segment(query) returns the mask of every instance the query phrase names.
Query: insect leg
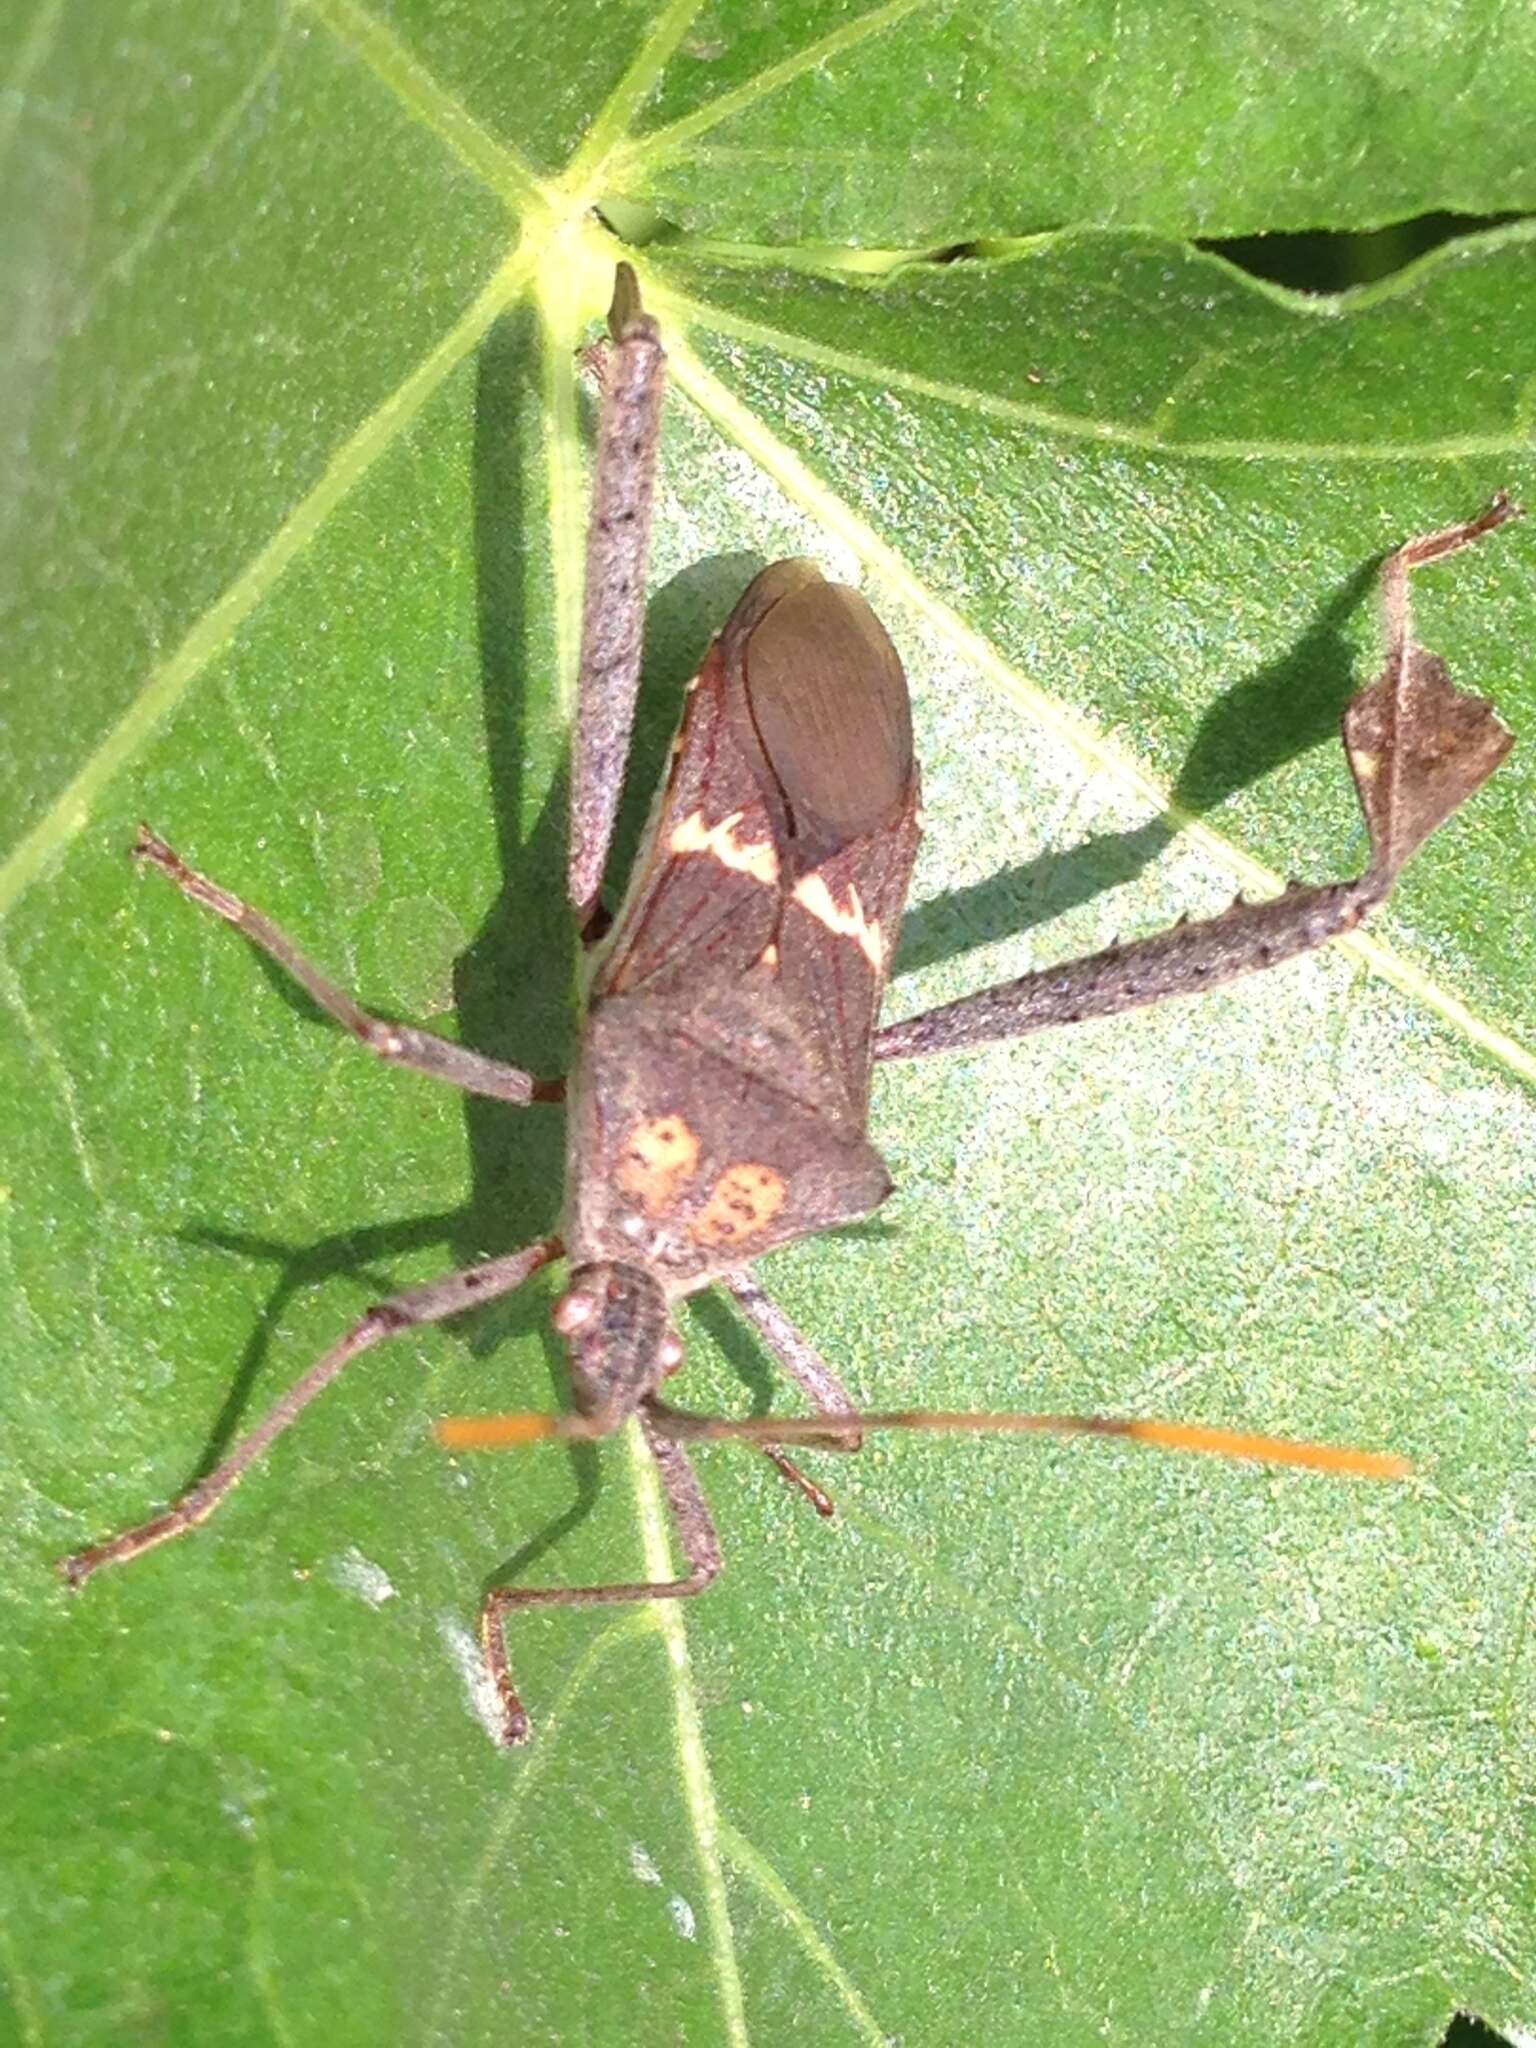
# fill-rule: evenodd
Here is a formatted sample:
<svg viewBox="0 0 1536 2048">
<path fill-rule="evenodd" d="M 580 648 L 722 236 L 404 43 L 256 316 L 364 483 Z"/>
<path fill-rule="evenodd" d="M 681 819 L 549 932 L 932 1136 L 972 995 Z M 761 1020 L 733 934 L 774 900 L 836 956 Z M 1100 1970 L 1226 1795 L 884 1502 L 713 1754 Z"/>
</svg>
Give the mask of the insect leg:
<svg viewBox="0 0 1536 2048">
<path fill-rule="evenodd" d="M 824 1413 L 857 1413 L 856 1404 L 832 1369 L 788 1317 L 746 1271 L 722 1275 L 722 1283 L 777 1364 L 805 1391 L 815 1409 Z M 760 1446 L 790 1484 L 797 1486 L 824 1517 L 834 1513 L 833 1502 L 774 1444 Z M 863 1435 L 854 1429 L 845 1436 L 830 1435 L 818 1441 L 818 1448 L 845 1451 L 860 1449 Z"/>
<path fill-rule="evenodd" d="M 506 1618 L 513 1610 L 535 1606 L 562 1606 L 632 1602 L 691 1597 L 705 1590 L 720 1571 L 723 1561 L 713 1521 L 682 1446 L 657 1434 L 642 1411 L 640 1419 L 650 1451 L 655 1458 L 687 1570 L 686 1575 L 669 1581 L 620 1583 L 570 1588 L 495 1588 L 486 1595 L 481 1608 L 481 1639 L 486 1666 L 504 1712 L 503 1743 L 510 1747 L 527 1741 L 532 1729 L 512 1679 L 505 1636 Z"/>
<path fill-rule="evenodd" d="M 205 1521 L 271 1444 L 353 1359 L 386 1338 L 413 1327 L 438 1321 L 515 1289 L 563 1250 L 558 1238 L 546 1238 L 509 1254 L 404 1292 L 369 1308 L 350 1331 L 311 1367 L 213 1471 L 188 1490 L 163 1513 L 104 1542 L 61 1560 L 60 1569 L 71 1585 L 78 1586 L 102 1566 L 125 1562 Z"/>
<path fill-rule="evenodd" d="M 1513 742 L 1487 701 L 1453 687 L 1443 661 L 1418 644 L 1412 633 L 1408 574 L 1477 540 L 1519 514 L 1502 493 L 1477 518 L 1409 541 L 1383 563 L 1381 582 L 1387 646 L 1383 671 L 1348 705 L 1343 722 L 1343 742 L 1369 832 L 1371 862 L 1356 880 L 1306 886 L 1292 883 L 1281 897 L 1251 905 L 1240 899 L 1218 915 L 994 987 L 882 1029 L 873 1040 L 876 1059 L 914 1057 L 1071 1023 L 1198 991 L 1292 958 L 1352 929 L 1387 896 L 1412 853 L 1495 771 Z"/>
<path fill-rule="evenodd" d="M 612 343 L 605 361 L 587 552 L 574 751 L 568 890 L 581 929 L 586 930 L 596 909 L 624 774 L 640 673 L 645 611 L 645 585 L 666 359 L 655 319 L 643 311 L 633 269 L 620 263 L 609 318 Z"/>
<path fill-rule="evenodd" d="M 364 1047 L 387 1061 L 420 1071 L 467 1091 L 521 1105 L 563 1099 L 564 1080 L 546 1080 L 422 1030 L 378 1019 L 359 1007 L 348 994 L 331 983 L 271 920 L 191 867 L 146 826 L 141 824 L 132 852 L 164 873 L 188 898 L 226 920 L 300 983 L 316 1004 L 350 1031 Z"/>
</svg>

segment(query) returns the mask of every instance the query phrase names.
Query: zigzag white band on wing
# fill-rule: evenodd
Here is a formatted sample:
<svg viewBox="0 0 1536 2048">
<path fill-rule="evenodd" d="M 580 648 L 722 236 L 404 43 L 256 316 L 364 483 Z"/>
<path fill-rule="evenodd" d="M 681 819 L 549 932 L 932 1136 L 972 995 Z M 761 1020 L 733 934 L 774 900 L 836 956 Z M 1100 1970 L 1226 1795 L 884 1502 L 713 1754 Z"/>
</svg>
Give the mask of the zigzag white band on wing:
<svg viewBox="0 0 1536 2048">
<path fill-rule="evenodd" d="M 702 812 L 695 811 L 682 820 L 674 829 L 668 841 L 668 851 L 678 855 L 707 853 L 729 869 L 746 874 L 758 882 L 771 886 L 778 881 L 779 867 L 777 853 L 771 841 L 744 841 L 736 837 L 735 829 L 744 813 L 737 811 L 712 826 L 705 826 Z"/>
<path fill-rule="evenodd" d="M 820 872 L 802 877 L 793 890 L 794 900 L 832 932 L 854 939 L 878 976 L 884 972 L 884 941 L 878 919 L 867 919 L 857 887 L 849 886 L 849 908 L 840 909 Z"/>
</svg>

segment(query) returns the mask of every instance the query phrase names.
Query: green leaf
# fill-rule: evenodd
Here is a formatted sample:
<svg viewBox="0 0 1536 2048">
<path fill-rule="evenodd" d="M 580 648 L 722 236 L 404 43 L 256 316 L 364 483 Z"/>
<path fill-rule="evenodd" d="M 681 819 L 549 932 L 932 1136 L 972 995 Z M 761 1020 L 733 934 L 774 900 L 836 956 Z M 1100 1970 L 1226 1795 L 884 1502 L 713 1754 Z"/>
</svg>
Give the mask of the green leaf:
<svg viewBox="0 0 1536 2048">
<path fill-rule="evenodd" d="M 1519 1816 L 1531 1765 L 1529 1336 L 1535 1320 L 1532 529 L 1518 526 L 1415 585 L 1421 634 L 1524 738 L 1489 788 L 1425 851 L 1367 938 L 1205 999 L 879 1076 L 873 1122 L 899 1187 L 878 1223 L 765 1261 L 773 1292 L 868 1403 L 1161 1413 L 1408 1451 L 1420 1476 L 1386 1490 L 1101 1446 L 890 1440 L 816 1464 L 841 1513 L 824 1526 L 745 1448 L 699 1453 L 729 1570 L 702 1602 L 524 1617 L 512 1645 L 536 1743 L 508 1756 L 476 1718 L 474 1612 L 488 1580 L 573 1585 L 666 1570 L 659 1498 L 635 1444 L 451 1461 L 430 1440 L 433 1416 L 561 1399 L 547 1284 L 378 1352 L 307 1413 L 203 1531 L 68 1595 L 53 1561 L 161 1505 L 377 1297 L 552 1228 L 562 1172 L 559 1113 L 468 1102 L 369 1061 L 237 941 L 124 858 L 138 817 L 276 918 L 365 1001 L 551 1073 L 571 1056 L 576 958 L 559 879 L 590 408 L 576 369 L 619 253 L 586 209 L 621 190 L 684 213 L 647 140 L 723 92 L 785 152 L 746 180 L 693 149 L 667 161 L 715 232 L 908 242 L 1026 226 L 994 193 L 997 163 L 1046 219 L 1212 223 L 1172 147 L 1149 202 L 1123 154 L 1165 117 L 1219 153 L 1225 225 L 1376 219 L 1402 205 L 1520 205 L 1513 17 L 1488 15 L 1480 98 L 1431 63 L 1441 17 L 1401 8 L 1306 32 L 1349 57 L 1307 76 L 1255 31 L 1250 71 L 1190 54 L 1185 97 L 1153 66 L 1086 174 L 986 71 L 990 20 L 965 87 L 991 156 L 926 105 L 969 15 L 797 16 L 592 7 L 554 21 L 468 4 L 372 18 L 341 0 L 270 18 L 53 3 L 22 27 L 3 121 L 7 359 L 0 985 L 3 1330 L 0 1990 L 17 2041 L 1085 2041 L 1338 2043 L 1432 2038 L 1457 2006 L 1528 2026 L 1536 1944 Z M 892 1014 L 1363 854 L 1334 722 L 1379 652 L 1374 565 L 1395 540 L 1535 487 L 1532 229 L 1503 228 L 1347 301 L 1297 302 L 1168 237 L 1077 227 L 994 261 L 859 271 L 677 244 L 636 257 L 673 358 L 641 729 L 623 836 L 633 846 L 688 673 L 758 563 L 796 552 L 869 589 L 911 672 L 929 821 Z M 689 1310 L 689 1401 L 738 1409 L 789 1399 L 722 1303 Z M 1334 94 L 1370 34 L 1402 65 L 1393 113 L 1359 126 Z M 891 105 L 956 171 L 881 189 Z M 826 183 L 822 125 L 862 151 Z"/>
<path fill-rule="evenodd" d="M 1532 206 L 1536 181 L 1529 144 L 1536 21 L 1483 0 L 1449 9 L 1336 0 L 1302 10 L 1247 2 L 1219 7 L 1006 0 L 983 8 L 903 0 L 851 11 L 831 0 L 755 9 L 719 0 L 686 14 L 686 29 L 629 146 L 617 149 L 604 190 L 649 203 L 692 230 L 749 242 L 841 242 L 864 246 L 933 246 L 1088 222 L 1211 237 L 1302 228 L 1371 228 L 1441 206 L 1481 212 Z"/>
</svg>

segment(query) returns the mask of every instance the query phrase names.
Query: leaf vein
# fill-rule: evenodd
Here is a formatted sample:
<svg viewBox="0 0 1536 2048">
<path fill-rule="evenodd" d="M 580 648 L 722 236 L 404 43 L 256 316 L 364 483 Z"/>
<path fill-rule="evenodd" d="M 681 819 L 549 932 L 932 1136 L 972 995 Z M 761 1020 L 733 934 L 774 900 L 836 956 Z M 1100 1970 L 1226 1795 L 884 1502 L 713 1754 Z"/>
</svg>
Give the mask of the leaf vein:
<svg viewBox="0 0 1536 2048">
<path fill-rule="evenodd" d="M 10 1988 L 10 2003 L 19 2024 L 18 2038 L 25 2048 L 41 2048 L 46 2039 L 44 2009 L 36 1988 L 22 1970 L 17 1946 L 10 1928 L 0 1918 L 0 1972 Z"/>
<path fill-rule="evenodd" d="M 549 496 L 550 542 L 558 698 L 568 719 L 574 709 L 584 597 L 586 511 L 583 468 L 578 428 L 576 383 L 570 371 L 581 324 L 578 308 L 579 278 L 554 276 L 541 281 L 538 297 L 543 334 L 543 393 L 547 426 L 546 457 Z"/>
<path fill-rule="evenodd" d="M 887 0 L 887 4 L 873 9 L 834 30 L 690 114 L 649 135 L 623 155 L 623 168 L 656 163 L 676 155 L 694 138 L 769 97 L 800 76 L 902 21 L 932 0 Z"/>
<path fill-rule="evenodd" d="M 1184 1825 L 1190 1837 L 1198 1840 L 1236 1899 L 1243 1895 L 1244 1886 L 1201 1814 L 1189 1780 L 1167 1761 L 1148 1728 L 1133 1717 L 1122 1703 L 1110 1678 L 1091 1669 L 1069 1663 L 1038 1629 L 1028 1629 L 877 1514 L 861 1507 L 845 1507 L 841 1499 L 838 1507 L 846 1520 L 916 1572 L 925 1584 L 993 1629 L 1001 1640 L 1024 1651 L 1035 1664 L 1045 1666 L 1066 1687 L 1091 1698 L 1120 1729 L 1124 1755 L 1141 1757 L 1149 1771 L 1163 1779 L 1185 1817 Z"/>
<path fill-rule="evenodd" d="M 718 1823 L 720 1845 L 727 1858 L 769 1901 L 831 1984 L 862 2038 L 872 2048 L 889 2048 L 892 2037 L 879 2025 L 859 1989 L 814 1921 L 768 1859 L 729 1821 L 721 1817 Z"/>
<path fill-rule="evenodd" d="M 515 214 L 533 204 L 550 205 L 549 190 L 522 156 L 486 130 L 405 45 L 355 0 L 303 0 L 331 32 L 337 43 L 365 66 L 411 116 L 434 135 Z"/>
<path fill-rule="evenodd" d="M 725 2039 L 732 2048 L 749 2048 L 744 1995 L 721 1856 L 720 1823 L 706 1750 L 681 1601 L 655 1601 L 648 1609 L 665 1647 L 673 1692 L 675 1753 L 704 1890 L 704 1920 L 710 1956 L 716 1971 Z M 672 1577 L 673 1569 L 667 1521 L 657 1470 L 636 1424 L 631 1423 L 626 1435 L 647 1575 L 660 1582 Z"/>
<path fill-rule="evenodd" d="M 139 227 L 109 260 L 71 315 L 72 330 L 82 330 L 105 289 L 128 275 L 202 174 L 211 165 L 273 75 L 286 49 L 289 21 L 286 17 L 279 25 L 267 49 L 247 81 L 210 126 L 203 141 L 163 189 L 159 198 L 149 209 Z"/>
<path fill-rule="evenodd" d="M 85 1188 L 100 1203 L 103 1187 L 85 1135 L 74 1079 L 60 1051 L 42 1027 L 25 998 L 22 983 L 7 955 L 0 951 L 0 991 L 50 1079 L 63 1110 L 71 1144 Z"/>
<path fill-rule="evenodd" d="M 538 250 L 521 246 L 499 269 L 458 322 L 337 450 L 316 482 L 258 552 L 187 632 L 173 653 L 149 675 L 141 691 L 51 805 L 0 865 L 0 921 L 50 863 L 86 826 L 100 794 L 131 761 L 209 663 L 221 653 L 240 626 L 272 590 L 331 513 L 406 430 L 444 380 L 527 285 Z"/>
<path fill-rule="evenodd" d="M 613 1651 L 646 1632 L 647 1609 L 629 1608 L 614 1616 L 577 1659 L 554 1702 L 541 1718 L 539 1736 L 495 1818 L 472 1876 L 459 1892 L 451 1909 L 449 1930 L 443 1948 L 433 2007 L 434 2018 L 424 2038 L 446 2039 L 447 2016 L 458 1993 L 458 1960 L 462 1951 L 464 1928 L 477 1917 L 494 1869 L 537 1781 L 549 1766 L 572 1705 Z"/>
<path fill-rule="evenodd" d="M 4 164 L 13 142 L 31 82 L 51 55 L 63 12 L 64 0 L 43 0 L 26 35 L 18 40 L 16 60 L 0 98 L 0 167 Z"/>
<path fill-rule="evenodd" d="M 648 297 L 668 307 L 676 324 L 705 329 L 886 390 L 900 390 L 1043 433 L 1203 460 L 1231 460 L 1420 462 L 1528 452 L 1528 439 L 1512 426 L 1508 433 L 1466 434 L 1419 442 L 1316 442 L 1246 438 L 1167 439 L 1157 426 L 1123 421 L 1099 420 L 928 376 L 734 315 L 659 285 L 651 286 Z"/>
<path fill-rule="evenodd" d="M 583 194 L 603 177 L 608 157 L 654 87 L 666 65 L 704 4 L 704 0 L 672 0 L 662 11 L 652 35 L 642 43 L 630 65 L 589 126 L 586 137 L 574 153 L 559 184 L 568 193 Z"/>
</svg>

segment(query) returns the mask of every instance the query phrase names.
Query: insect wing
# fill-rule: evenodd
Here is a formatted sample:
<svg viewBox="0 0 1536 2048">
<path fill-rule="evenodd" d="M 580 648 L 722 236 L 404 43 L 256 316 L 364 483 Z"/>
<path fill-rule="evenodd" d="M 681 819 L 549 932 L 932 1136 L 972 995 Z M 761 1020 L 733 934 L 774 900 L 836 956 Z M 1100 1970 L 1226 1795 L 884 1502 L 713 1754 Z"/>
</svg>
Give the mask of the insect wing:
<svg viewBox="0 0 1536 2048">
<path fill-rule="evenodd" d="M 732 977 L 748 971 L 771 940 L 778 916 L 780 860 L 767 805 L 730 728 L 722 642 L 716 640 L 691 685 L 682 726 L 674 741 L 668 774 L 636 863 L 628 894 L 596 965 L 591 990 L 593 1005 L 609 996 L 665 993 L 687 987 L 715 968 Z"/>
<path fill-rule="evenodd" d="M 620 994 L 668 995 L 687 1010 L 695 1035 L 724 1051 L 733 1042 L 760 1072 L 767 1052 L 788 1090 L 862 1126 L 868 1088 L 869 1045 L 899 927 L 917 841 L 917 781 L 905 680 L 895 650 L 862 596 L 825 580 L 811 563 L 787 560 L 765 571 L 746 592 L 696 678 L 638 875 L 594 982 L 594 1001 Z"/>
</svg>

